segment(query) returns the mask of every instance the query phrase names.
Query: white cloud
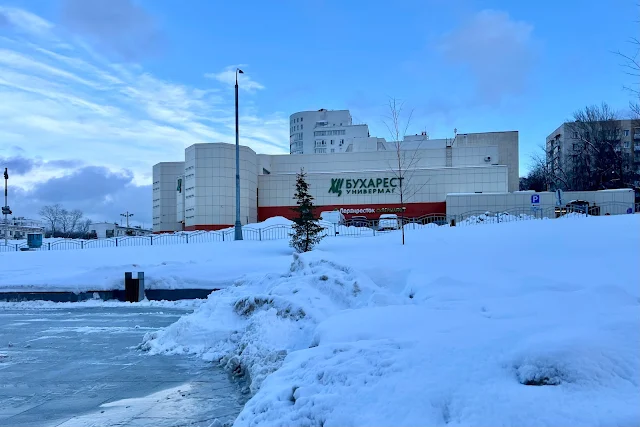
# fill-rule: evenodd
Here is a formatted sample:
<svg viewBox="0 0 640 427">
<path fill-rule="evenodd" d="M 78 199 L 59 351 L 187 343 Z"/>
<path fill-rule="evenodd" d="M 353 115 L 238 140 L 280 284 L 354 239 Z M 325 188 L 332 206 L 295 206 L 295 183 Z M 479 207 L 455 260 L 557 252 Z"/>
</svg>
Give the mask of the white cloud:
<svg viewBox="0 0 640 427">
<path fill-rule="evenodd" d="M 52 33 L 51 32 L 54 27 L 54 25 L 36 15 L 24 10 L 17 8 L 0 6 L 0 14 L 11 26 L 16 27 L 19 31 L 34 35 L 52 37 Z"/>
<path fill-rule="evenodd" d="M 235 86 L 236 69 L 246 66 L 242 64 L 240 65 L 234 65 L 226 67 L 224 70 L 218 73 L 210 73 L 204 74 L 206 78 L 214 79 L 227 85 Z M 253 80 L 246 73 L 238 74 L 238 86 L 240 90 L 244 90 L 248 92 L 255 92 L 253 91 L 264 89 L 263 85 Z"/>
<path fill-rule="evenodd" d="M 11 158 L 19 148 L 22 157 L 42 159 L 41 163 L 27 174 L 12 174 L 12 185 L 22 186 L 25 192 L 45 181 L 71 175 L 77 169 L 61 160 L 78 160 L 88 166 L 104 167 L 112 171 L 131 170 L 131 184 L 122 191 L 138 191 L 137 186 L 148 186 L 152 165 L 161 161 L 175 161 L 183 158 L 185 147 L 195 143 L 220 142 L 234 142 L 234 115 L 233 94 L 227 90 L 223 71 L 205 87 L 167 81 L 147 72 L 140 65 L 115 63 L 96 52 L 80 39 L 64 36 L 50 23 L 26 11 L 1 7 L 0 11 L 10 24 L 9 29 L 20 28 L 0 40 L 0 117 L 1 129 L 0 158 Z M 284 114 L 261 115 L 254 107 L 248 109 L 246 102 L 241 111 L 241 143 L 249 146 L 259 153 L 284 153 L 288 151 L 288 117 Z M 251 91 L 264 87 L 245 76 L 242 82 L 243 89 Z"/>
<path fill-rule="evenodd" d="M 483 10 L 472 16 L 456 29 L 445 36 L 438 47 L 441 53 L 452 63 L 468 67 L 476 84 L 477 95 L 482 101 L 492 103 L 498 102 L 506 96 L 518 94 L 525 90 L 535 61 L 537 47 L 533 35 L 533 26 L 527 22 L 513 20 L 506 12 L 491 10 Z"/>
<path fill-rule="evenodd" d="M 20 146 L 30 155 L 36 154 L 49 159 L 79 158 L 89 164 L 106 166 L 115 169 L 131 166 L 137 184 L 139 177 L 146 176 L 154 162 L 182 159 L 184 147 L 194 143 L 215 142 L 233 142 L 233 97 L 219 87 L 197 87 L 163 80 L 143 70 L 141 66 L 112 63 L 76 40 L 64 40 L 74 48 L 59 48 L 59 41 L 48 43 L 44 40 L 25 42 L 3 38 L 0 42 L 0 120 L 3 124 L 3 143 L 0 147 L 1 156 L 5 147 Z M 260 153 L 283 153 L 288 149 L 287 117 L 282 114 L 260 117 L 243 115 L 241 110 L 242 142 Z M 23 26 L 40 33 L 43 28 L 52 29 L 53 25 L 25 11 L 23 16 L 32 16 L 37 25 Z M 252 90 L 264 87 L 246 77 L 242 84 L 245 89 Z M 226 84 L 224 71 L 214 78 Z M 22 16 L 12 9 L 13 16 Z"/>
</svg>

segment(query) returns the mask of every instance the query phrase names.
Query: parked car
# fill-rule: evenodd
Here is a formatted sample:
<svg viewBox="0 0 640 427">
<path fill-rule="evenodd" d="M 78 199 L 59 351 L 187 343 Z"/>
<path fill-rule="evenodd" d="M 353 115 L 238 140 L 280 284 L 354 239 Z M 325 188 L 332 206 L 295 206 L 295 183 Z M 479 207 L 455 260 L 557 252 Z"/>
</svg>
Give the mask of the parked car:
<svg viewBox="0 0 640 427">
<path fill-rule="evenodd" d="M 400 225 L 397 214 L 384 214 L 380 216 L 378 224 L 378 230 L 396 230 L 400 228 Z"/>
<path fill-rule="evenodd" d="M 353 216 L 350 221 L 350 225 L 356 227 L 369 227 L 370 223 L 366 216 Z"/>
<path fill-rule="evenodd" d="M 335 225 L 344 225 L 346 221 L 344 215 L 339 211 L 323 211 L 320 215 L 320 219 L 325 222 L 331 223 Z"/>
</svg>

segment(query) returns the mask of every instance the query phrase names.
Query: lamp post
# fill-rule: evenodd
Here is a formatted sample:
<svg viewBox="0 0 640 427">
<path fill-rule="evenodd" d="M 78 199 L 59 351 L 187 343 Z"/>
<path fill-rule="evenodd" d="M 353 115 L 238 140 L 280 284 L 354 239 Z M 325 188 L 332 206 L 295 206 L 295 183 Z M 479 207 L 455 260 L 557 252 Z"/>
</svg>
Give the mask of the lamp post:
<svg viewBox="0 0 640 427">
<path fill-rule="evenodd" d="M 235 128 L 236 150 L 236 195 L 235 206 L 236 210 L 235 227 L 235 240 L 243 240 L 242 231 L 242 227 L 240 219 L 240 194 L 239 149 L 239 130 L 238 97 L 238 74 L 244 72 L 240 69 L 236 67 L 235 96 Z"/>
<path fill-rule="evenodd" d="M 5 248 L 8 244 L 8 222 L 7 215 L 10 214 L 10 209 L 8 205 L 8 168 L 5 168 L 4 173 L 4 179 L 5 183 L 4 190 L 4 204 L 2 208 L 2 213 L 4 216 L 4 238 Z"/>
<path fill-rule="evenodd" d="M 126 224 L 127 230 L 129 227 L 129 217 L 133 216 L 133 213 L 129 213 L 128 211 L 125 213 L 121 213 L 120 216 L 122 216 L 126 218 Z"/>
</svg>

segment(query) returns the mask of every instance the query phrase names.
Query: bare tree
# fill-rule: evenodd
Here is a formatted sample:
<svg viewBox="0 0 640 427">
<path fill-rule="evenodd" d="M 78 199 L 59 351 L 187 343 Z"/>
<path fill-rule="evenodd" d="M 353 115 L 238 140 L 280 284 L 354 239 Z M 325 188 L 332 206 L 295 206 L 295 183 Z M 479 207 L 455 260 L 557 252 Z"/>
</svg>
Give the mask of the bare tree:
<svg viewBox="0 0 640 427">
<path fill-rule="evenodd" d="M 631 47 L 630 52 L 632 53 L 626 54 L 619 51 L 616 53 L 621 57 L 623 61 L 622 65 L 628 75 L 631 76 L 633 82 L 631 86 L 624 86 L 628 91 L 633 94 L 634 99 L 629 103 L 634 119 L 640 120 L 640 39 L 633 37 L 629 41 Z M 640 9 L 640 4 L 637 5 Z"/>
<path fill-rule="evenodd" d="M 83 215 L 82 211 L 78 209 L 74 209 L 68 213 L 69 232 L 79 231 L 78 228 L 82 219 Z"/>
<path fill-rule="evenodd" d="M 71 226 L 71 219 L 69 211 L 64 208 L 60 210 L 59 230 L 62 234 L 63 237 L 67 237 L 70 232 L 72 231 Z"/>
<path fill-rule="evenodd" d="M 59 225 L 61 221 L 62 213 L 63 209 L 60 204 L 50 205 L 44 206 L 40 209 L 39 214 L 47 224 L 53 236 L 58 229 Z"/>
<path fill-rule="evenodd" d="M 580 190 L 599 190 L 609 188 L 620 188 L 628 185 L 632 176 L 632 162 L 628 152 L 622 148 L 622 140 L 623 130 L 616 113 L 604 102 L 601 106 L 589 106 L 574 113 L 574 121 L 568 124 L 572 145 L 570 149 L 569 176 L 571 189 Z"/>
<path fill-rule="evenodd" d="M 80 233 L 84 236 L 86 236 L 89 232 L 92 222 L 90 219 L 83 219 L 85 220 L 80 220 L 78 226 L 77 231 Z"/>
<path fill-rule="evenodd" d="M 404 220 L 405 204 L 409 200 L 425 186 L 426 182 L 419 185 L 412 184 L 411 179 L 420 161 L 420 149 L 422 142 L 428 140 L 427 132 L 423 132 L 416 145 L 409 150 L 403 149 L 402 142 L 408 131 L 413 115 L 413 111 L 409 111 L 405 120 L 402 119 L 404 103 L 399 101 L 394 98 L 390 98 L 388 105 L 389 112 L 384 121 L 391 138 L 395 155 L 393 163 L 389 165 L 390 169 L 394 176 L 398 180 L 398 184 L 400 203 L 400 225 L 402 232 L 402 244 L 405 245 Z"/>
</svg>

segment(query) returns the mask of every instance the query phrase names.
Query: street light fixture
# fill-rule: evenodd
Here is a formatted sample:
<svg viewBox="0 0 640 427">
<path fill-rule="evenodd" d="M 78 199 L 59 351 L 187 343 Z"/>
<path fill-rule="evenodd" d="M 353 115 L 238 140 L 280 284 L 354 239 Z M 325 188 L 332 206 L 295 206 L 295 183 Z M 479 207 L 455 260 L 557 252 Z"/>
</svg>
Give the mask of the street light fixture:
<svg viewBox="0 0 640 427">
<path fill-rule="evenodd" d="M 235 240 L 243 240 L 242 231 L 242 227 L 240 219 L 240 188 L 239 153 L 239 131 L 238 98 L 238 74 L 245 73 L 240 69 L 236 67 L 235 94 L 235 127 L 236 149 L 236 197 L 235 206 L 236 210 L 235 227 Z"/>
<path fill-rule="evenodd" d="M 128 211 L 125 213 L 121 213 L 120 216 L 122 216 L 126 218 L 126 224 L 127 230 L 129 227 L 129 217 L 133 216 L 133 213 L 129 213 Z"/>
</svg>

